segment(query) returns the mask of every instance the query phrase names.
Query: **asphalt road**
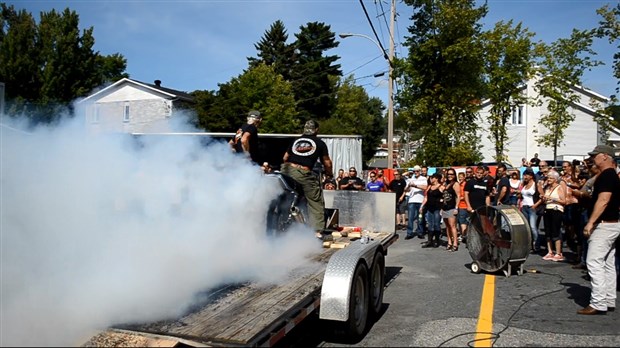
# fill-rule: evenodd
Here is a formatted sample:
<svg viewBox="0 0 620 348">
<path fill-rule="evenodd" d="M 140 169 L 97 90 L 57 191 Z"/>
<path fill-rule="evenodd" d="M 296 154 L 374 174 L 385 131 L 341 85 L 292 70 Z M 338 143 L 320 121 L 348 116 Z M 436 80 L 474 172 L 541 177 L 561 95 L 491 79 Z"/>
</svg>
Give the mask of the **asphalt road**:
<svg viewBox="0 0 620 348">
<path fill-rule="evenodd" d="M 421 239 L 404 240 L 402 232 L 400 239 L 389 248 L 386 263 L 387 282 L 385 290 L 383 312 L 360 341 L 351 343 L 337 342 L 326 335 L 321 323 L 317 318 L 311 318 L 297 328 L 282 342 L 281 346 L 323 346 L 327 347 L 358 346 L 474 346 L 486 273 L 476 274 L 471 272 L 469 266 L 472 260 L 467 249 L 462 244 L 458 252 L 449 252 L 442 248 L 421 249 Z M 620 311 L 611 312 L 606 315 L 588 316 L 577 315 L 576 311 L 589 303 L 590 287 L 583 271 L 572 269 L 570 263 L 543 261 L 540 255 L 529 255 L 524 265 L 526 270 L 536 270 L 537 273 L 528 272 L 520 276 L 516 274 L 506 278 L 502 271 L 492 274 L 495 278 L 495 292 L 492 316 L 492 342 L 495 347 L 514 346 L 589 346 L 620 346 Z M 567 260 L 574 256 L 565 250 Z"/>
</svg>

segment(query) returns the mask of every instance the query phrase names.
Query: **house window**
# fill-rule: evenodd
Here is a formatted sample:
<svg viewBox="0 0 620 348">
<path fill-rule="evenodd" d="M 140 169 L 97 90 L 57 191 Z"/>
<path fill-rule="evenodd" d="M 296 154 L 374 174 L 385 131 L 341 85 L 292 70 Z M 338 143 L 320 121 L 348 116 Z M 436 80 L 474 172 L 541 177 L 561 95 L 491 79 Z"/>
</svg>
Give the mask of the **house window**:
<svg viewBox="0 0 620 348">
<path fill-rule="evenodd" d="M 127 104 L 126 103 L 124 107 L 123 122 L 129 122 L 130 118 L 130 106 Z"/>
<path fill-rule="evenodd" d="M 511 123 L 514 125 L 522 125 L 524 124 L 525 112 L 524 114 L 525 109 L 523 105 L 518 105 L 513 107 L 512 112 L 512 118 Z"/>
</svg>

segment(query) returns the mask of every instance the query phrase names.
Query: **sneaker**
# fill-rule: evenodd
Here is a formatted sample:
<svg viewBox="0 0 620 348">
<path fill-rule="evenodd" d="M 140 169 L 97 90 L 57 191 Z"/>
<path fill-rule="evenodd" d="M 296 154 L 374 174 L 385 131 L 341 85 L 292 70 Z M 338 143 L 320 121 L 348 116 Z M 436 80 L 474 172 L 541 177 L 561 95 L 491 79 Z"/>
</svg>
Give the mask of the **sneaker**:
<svg viewBox="0 0 620 348">
<path fill-rule="evenodd" d="M 552 261 L 559 262 L 561 262 L 565 260 L 565 257 L 561 254 L 556 254 L 552 259 Z"/>
<path fill-rule="evenodd" d="M 552 253 L 548 253 L 541 259 L 546 260 L 553 260 L 554 258 L 554 254 Z"/>
<path fill-rule="evenodd" d="M 408 235 L 403 239 L 408 240 L 413 238 L 413 235 Z"/>
</svg>

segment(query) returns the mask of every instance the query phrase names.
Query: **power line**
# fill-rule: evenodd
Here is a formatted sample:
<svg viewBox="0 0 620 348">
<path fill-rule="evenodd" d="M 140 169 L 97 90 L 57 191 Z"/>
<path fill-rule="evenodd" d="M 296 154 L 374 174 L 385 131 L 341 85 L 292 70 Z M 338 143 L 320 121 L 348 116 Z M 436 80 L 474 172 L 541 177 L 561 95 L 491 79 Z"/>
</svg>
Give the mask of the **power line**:
<svg viewBox="0 0 620 348">
<path fill-rule="evenodd" d="M 363 2 L 363 0 L 359 0 L 360 3 L 368 21 L 371 28 L 377 41 L 377 42 L 381 49 L 386 60 L 391 63 L 385 49 L 382 44 L 380 39 L 379 38 L 372 22 L 370 18 L 367 10 Z"/>
</svg>

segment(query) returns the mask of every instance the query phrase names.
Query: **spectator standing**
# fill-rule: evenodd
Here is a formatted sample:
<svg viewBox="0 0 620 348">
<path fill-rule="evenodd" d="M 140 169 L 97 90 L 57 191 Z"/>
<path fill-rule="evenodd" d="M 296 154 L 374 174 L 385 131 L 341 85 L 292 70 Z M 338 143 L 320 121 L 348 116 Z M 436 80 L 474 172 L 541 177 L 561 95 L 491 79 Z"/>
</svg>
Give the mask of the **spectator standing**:
<svg viewBox="0 0 620 348">
<path fill-rule="evenodd" d="M 406 195 L 405 191 L 407 183 L 405 179 L 403 179 L 401 173 L 398 171 L 394 171 L 394 179 L 389 183 L 387 188 L 389 192 L 394 192 L 396 197 L 396 219 L 397 229 L 405 227 L 406 217 L 406 210 L 407 206 Z"/>
<path fill-rule="evenodd" d="M 467 206 L 467 211 L 471 214 L 473 214 L 475 210 L 481 207 L 488 206 L 490 205 L 490 191 L 488 186 L 484 178 L 485 174 L 485 169 L 481 166 L 477 166 L 475 173 L 475 177 L 467 182 L 465 186 L 464 196 Z"/>
<path fill-rule="evenodd" d="M 578 204 L 581 208 L 580 226 L 583 226 L 578 229 L 578 237 L 581 238 L 579 245 L 582 247 L 578 251 L 580 263 L 572 268 L 579 269 L 587 269 L 586 265 L 588 245 L 588 240 L 583 233 L 583 227 L 586 225 L 589 218 L 589 214 L 588 210 L 592 203 L 592 192 L 594 183 L 599 173 L 599 169 L 590 159 L 586 159 L 585 164 L 589 171 L 589 176 L 579 191 L 573 191 L 573 195 L 578 198 Z"/>
<path fill-rule="evenodd" d="M 336 186 L 337 189 L 340 189 L 340 182 L 345 176 L 344 171 L 342 168 L 338 170 L 338 176 L 335 178 Z"/>
<path fill-rule="evenodd" d="M 521 204 L 520 209 L 530 226 L 532 238 L 532 243 L 531 250 L 536 253 L 540 252 L 540 244 L 537 222 L 536 208 L 541 204 L 535 181 L 534 174 L 531 170 L 526 170 L 523 174 L 523 184 L 520 190 Z"/>
<path fill-rule="evenodd" d="M 542 199 L 545 206 L 544 218 L 545 234 L 547 242 L 547 253 L 542 260 L 561 261 L 565 261 L 562 251 L 562 247 L 561 228 L 566 200 L 565 188 L 560 183 L 560 174 L 553 170 L 548 172 L 547 180 L 548 184 Z M 555 255 L 553 251 L 555 246 Z"/>
<path fill-rule="evenodd" d="M 421 167 L 416 165 L 413 169 L 413 176 L 408 181 L 406 190 L 408 193 L 408 219 L 407 230 L 405 239 L 407 240 L 413 238 L 416 232 L 419 238 L 424 238 L 421 219 L 419 218 L 423 200 L 424 202 L 424 194 L 428 186 L 427 178 L 421 175 Z"/>
<path fill-rule="evenodd" d="M 339 190 L 357 190 L 359 191 L 364 190 L 365 186 L 363 180 L 357 176 L 357 171 L 355 167 L 351 167 L 349 170 L 349 175 L 345 177 L 340 180 L 340 185 Z"/>
<path fill-rule="evenodd" d="M 587 266 L 592 288 L 589 305 L 576 313 L 586 315 L 602 314 L 615 310 L 616 304 L 617 278 L 615 264 L 615 255 L 616 251 L 615 244 L 620 235 L 619 211 L 620 207 L 620 179 L 615 171 L 614 158 L 614 148 L 607 145 L 598 145 L 588 154 L 600 171 L 593 187 L 592 196 L 592 203 L 589 209 L 589 219 L 583 231 L 585 237 L 589 239 L 588 245 Z"/>
<path fill-rule="evenodd" d="M 438 247 L 440 243 L 441 227 L 440 213 L 442 205 L 443 194 L 440 182 L 442 179 L 441 174 L 435 173 L 430 178 L 431 182 L 427 189 L 420 211 L 422 211 L 426 205 L 426 218 L 428 226 L 427 242 L 421 248 Z"/>
<path fill-rule="evenodd" d="M 302 136 L 295 139 L 285 153 L 283 158 L 282 173 L 291 177 L 302 187 L 304 195 L 308 203 L 308 211 L 310 220 L 316 232 L 316 237 L 322 239 L 325 226 L 325 206 L 322 188 L 318 177 L 312 170 L 318 159 L 323 163 L 326 175 L 330 180 L 333 175 L 332 162 L 329 156 L 327 145 L 317 136 L 319 127 L 318 121 L 310 120 L 305 123 Z"/>
<path fill-rule="evenodd" d="M 458 212 L 457 205 L 460 200 L 461 192 L 460 185 L 456 179 L 456 171 L 452 168 L 448 168 L 446 171 L 446 178 L 442 189 L 443 197 L 441 215 L 442 218 L 446 227 L 447 241 L 447 246 L 446 250 L 451 251 L 457 251 L 459 246 L 457 228 L 457 218 Z"/>
<path fill-rule="evenodd" d="M 496 180 L 497 184 L 496 189 L 496 197 L 495 205 L 506 205 L 510 204 L 510 181 L 507 174 L 507 168 L 505 164 L 501 163 L 497 166 Z"/>
<path fill-rule="evenodd" d="M 369 176 L 369 180 L 370 179 L 366 185 L 366 191 L 373 192 L 384 192 L 385 190 L 385 184 L 377 179 L 377 174 L 374 172 L 370 172 Z"/>
<path fill-rule="evenodd" d="M 262 121 L 262 117 L 259 111 L 253 110 L 248 112 L 247 123 L 241 126 L 237 131 L 234 137 L 229 142 L 234 152 L 246 154 L 254 163 L 259 164 L 258 153 L 258 128 Z"/>
<path fill-rule="evenodd" d="M 514 206 L 517 207 L 519 206 L 519 201 L 520 191 L 522 184 L 522 182 L 520 177 L 520 173 L 517 169 L 510 174 L 510 189 L 509 204 Z"/>
<path fill-rule="evenodd" d="M 522 163 L 521 164 L 522 167 L 530 167 L 530 164 L 525 157 L 521 159 Z"/>
<path fill-rule="evenodd" d="M 483 165 L 484 173 L 484 179 L 488 187 L 490 194 L 491 203 L 496 204 L 497 190 L 495 183 L 495 179 L 490 173 L 490 169 L 487 165 Z"/>
<path fill-rule="evenodd" d="M 381 169 L 380 168 L 377 172 L 377 181 L 379 181 L 383 183 L 386 188 L 388 184 L 388 183 L 385 177 L 384 176 L 384 171 Z"/>
<path fill-rule="evenodd" d="M 422 239 L 424 235 L 428 233 L 428 229 L 427 226 L 428 226 L 426 218 L 426 208 L 427 207 L 423 206 L 423 210 L 421 216 L 420 223 L 419 225 L 421 229 L 420 230 L 423 236 L 417 235 Z M 428 167 L 426 166 L 422 166 L 421 169 L 421 175 L 426 178 L 427 178 L 427 187 L 430 186 L 431 179 L 428 174 Z"/>
<path fill-rule="evenodd" d="M 547 185 L 547 175 L 549 171 L 549 167 L 546 161 L 540 161 L 539 167 L 539 171 L 535 174 L 535 178 L 537 186 L 538 195 L 543 197 L 545 189 Z M 540 226 L 543 219 L 544 211 L 544 201 L 537 209 L 537 220 L 536 224 L 539 232 L 541 231 Z"/>
<path fill-rule="evenodd" d="M 465 192 L 465 186 L 467 182 L 472 178 L 473 172 L 473 167 L 467 167 L 465 173 L 459 173 L 459 184 L 461 193 L 458 205 L 458 213 L 457 222 L 460 229 L 460 241 L 466 243 L 467 227 L 469 223 L 469 213 L 467 207 L 467 203 L 464 196 Z"/>
<path fill-rule="evenodd" d="M 562 174 L 561 179 L 566 186 L 566 202 L 563 219 L 566 244 L 572 249 L 576 251 L 577 243 L 577 230 L 579 217 L 578 200 L 573 194 L 573 190 L 579 190 L 580 186 L 577 179 L 576 170 L 571 161 L 564 161 L 562 164 L 563 173 Z"/>
<path fill-rule="evenodd" d="M 533 158 L 529 159 L 531 160 L 529 161 L 531 166 L 539 167 L 541 162 L 541 161 L 538 156 L 538 153 L 535 153 Z"/>
</svg>

